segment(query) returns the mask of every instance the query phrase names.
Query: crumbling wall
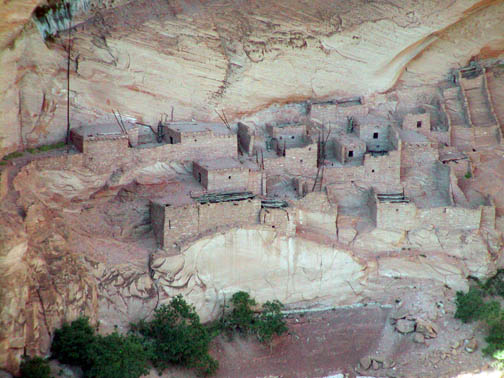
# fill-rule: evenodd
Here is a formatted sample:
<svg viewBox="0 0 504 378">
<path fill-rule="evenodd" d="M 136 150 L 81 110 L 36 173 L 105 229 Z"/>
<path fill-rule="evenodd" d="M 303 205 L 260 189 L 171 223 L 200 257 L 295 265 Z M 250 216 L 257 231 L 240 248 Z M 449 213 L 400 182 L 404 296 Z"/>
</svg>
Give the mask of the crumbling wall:
<svg viewBox="0 0 504 378">
<path fill-rule="evenodd" d="M 196 162 L 193 162 L 192 169 L 193 177 L 206 189 L 208 189 L 209 181 L 208 172 L 209 174 L 208 170 L 203 167 Z"/>
<path fill-rule="evenodd" d="M 260 212 L 259 218 L 262 225 L 268 226 L 275 230 L 275 231 L 284 235 L 291 236 L 295 235 L 295 228 L 294 224 L 295 212 L 293 209 L 287 208 L 263 208 Z"/>
<path fill-rule="evenodd" d="M 367 105 L 358 105 L 346 106 L 338 104 L 326 103 L 322 103 L 318 104 L 311 104 L 310 116 L 311 122 L 319 123 L 330 127 L 335 132 L 345 132 L 347 127 L 348 117 L 361 118 L 366 116 L 369 111 Z"/>
<path fill-rule="evenodd" d="M 207 160 L 228 157 L 237 157 L 237 138 L 235 134 L 227 136 L 217 136 L 208 140 L 201 140 L 197 143 L 189 144 L 166 144 L 149 148 L 142 148 L 132 149 L 134 152 L 134 156 L 138 158 L 142 163 L 148 162 L 153 163 L 160 161 L 164 162 L 169 161 L 180 161 Z"/>
<path fill-rule="evenodd" d="M 317 231 L 321 231 L 329 236 L 336 236 L 336 224 L 338 211 L 336 205 L 330 202 L 326 193 L 324 192 L 312 192 L 296 202 L 297 210 L 297 224 L 302 227 Z"/>
<path fill-rule="evenodd" d="M 376 201 L 376 222 L 377 228 L 392 230 L 410 231 L 418 227 L 417 208 L 415 204 L 411 202 L 407 203 L 393 203 Z"/>
<path fill-rule="evenodd" d="M 402 168 L 412 168 L 425 165 L 430 165 L 439 159 L 439 151 L 436 143 L 404 143 L 403 141 L 401 152 L 401 164 Z"/>
</svg>

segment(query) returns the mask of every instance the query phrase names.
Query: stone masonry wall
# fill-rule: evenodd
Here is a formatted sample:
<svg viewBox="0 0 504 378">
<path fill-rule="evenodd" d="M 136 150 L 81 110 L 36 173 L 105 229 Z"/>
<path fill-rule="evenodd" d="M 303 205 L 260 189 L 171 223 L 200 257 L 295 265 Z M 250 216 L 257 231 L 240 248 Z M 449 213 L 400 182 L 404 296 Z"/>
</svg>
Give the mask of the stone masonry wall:
<svg viewBox="0 0 504 378">
<path fill-rule="evenodd" d="M 307 146 L 298 148 L 290 148 L 286 150 L 286 156 L 282 157 L 268 158 L 264 158 L 264 168 L 268 175 L 279 174 L 286 172 L 292 175 L 308 175 L 308 176 L 316 174 L 317 168 L 317 144 L 311 144 Z"/>
<path fill-rule="evenodd" d="M 151 205 L 152 216 L 160 216 L 159 206 L 164 207 L 164 221 L 164 226 L 163 239 L 156 233 L 158 243 L 163 247 L 169 248 L 176 244 L 180 244 L 199 235 L 224 227 L 231 227 L 257 224 L 259 220 L 259 215 L 261 208 L 261 201 L 258 199 L 248 199 L 250 200 L 227 202 L 200 204 L 196 202 L 181 206 L 166 206 L 153 203 Z M 156 223 L 155 229 L 161 225 L 161 221 L 153 219 L 153 224 Z"/>
</svg>

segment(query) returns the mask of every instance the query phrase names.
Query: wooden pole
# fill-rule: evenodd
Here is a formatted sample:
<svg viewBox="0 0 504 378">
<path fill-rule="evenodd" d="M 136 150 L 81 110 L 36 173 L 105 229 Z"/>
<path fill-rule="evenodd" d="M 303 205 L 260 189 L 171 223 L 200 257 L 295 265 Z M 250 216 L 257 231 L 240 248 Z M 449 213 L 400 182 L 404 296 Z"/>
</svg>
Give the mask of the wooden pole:
<svg viewBox="0 0 504 378">
<path fill-rule="evenodd" d="M 67 2 L 66 6 L 69 19 L 68 37 L 67 50 L 67 124 L 66 143 L 68 147 L 70 143 L 70 73 L 71 51 L 71 21 L 72 19 L 70 11 L 70 6 Z"/>
</svg>

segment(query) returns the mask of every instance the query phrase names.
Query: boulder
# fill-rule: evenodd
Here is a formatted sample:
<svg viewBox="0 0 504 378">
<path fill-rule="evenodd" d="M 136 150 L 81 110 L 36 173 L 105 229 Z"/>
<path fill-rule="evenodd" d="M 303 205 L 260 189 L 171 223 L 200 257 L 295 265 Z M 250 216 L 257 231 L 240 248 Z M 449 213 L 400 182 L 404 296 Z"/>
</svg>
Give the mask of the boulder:
<svg viewBox="0 0 504 378">
<path fill-rule="evenodd" d="M 414 332 L 415 328 L 415 321 L 411 320 L 404 319 L 401 319 L 397 320 L 395 328 L 399 333 L 406 334 Z"/>
</svg>

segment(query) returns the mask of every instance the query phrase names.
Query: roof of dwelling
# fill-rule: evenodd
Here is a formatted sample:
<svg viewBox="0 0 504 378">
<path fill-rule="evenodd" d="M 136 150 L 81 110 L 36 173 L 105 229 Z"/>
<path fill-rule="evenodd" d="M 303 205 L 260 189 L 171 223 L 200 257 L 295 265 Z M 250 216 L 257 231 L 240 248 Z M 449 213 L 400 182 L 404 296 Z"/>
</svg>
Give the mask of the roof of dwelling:
<svg viewBox="0 0 504 378">
<path fill-rule="evenodd" d="M 185 122 L 176 122 L 172 123 L 168 123 L 166 126 L 167 128 L 183 133 L 198 133 L 211 132 L 215 134 L 227 135 L 230 134 L 230 130 L 223 124 L 215 123 L 186 122 Z"/>
<path fill-rule="evenodd" d="M 115 136 L 119 136 L 123 134 L 122 130 L 117 123 L 108 123 L 110 124 L 98 125 L 83 125 L 79 127 L 71 130 L 72 132 L 83 137 L 83 138 L 94 137 L 101 136 L 99 137 Z M 127 122 L 123 124 L 128 131 L 137 127 L 137 126 Z"/>
<path fill-rule="evenodd" d="M 414 143 L 429 143 L 429 142 L 428 138 L 421 134 L 415 131 L 411 130 L 409 130 L 399 129 L 399 136 L 402 142 L 413 144 Z"/>
<path fill-rule="evenodd" d="M 444 161 L 455 160 L 464 159 L 468 159 L 467 155 L 454 149 L 455 148 L 445 148 L 441 150 L 440 151 L 440 155 L 439 160 Z"/>
<path fill-rule="evenodd" d="M 170 206 L 177 207 L 196 203 L 194 199 L 190 197 L 187 193 L 183 192 L 178 192 L 174 193 L 171 193 L 160 198 L 151 201 L 162 206 Z"/>
<path fill-rule="evenodd" d="M 207 160 L 197 161 L 196 163 L 207 170 L 220 170 L 241 169 L 243 168 L 257 170 L 258 166 L 255 162 L 248 160 L 241 162 L 239 160 L 232 158 L 222 158 L 220 159 Z"/>
<path fill-rule="evenodd" d="M 342 144 L 356 144 L 365 145 L 365 142 L 360 139 L 354 134 L 340 134 L 335 137 L 337 143 Z"/>
<path fill-rule="evenodd" d="M 358 118 L 358 125 L 356 126 L 369 126 L 386 125 L 390 125 L 391 121 L 386 118 L 386 117 L 374 115 L 366 115 L 366 116 Z"/>
</svg>

